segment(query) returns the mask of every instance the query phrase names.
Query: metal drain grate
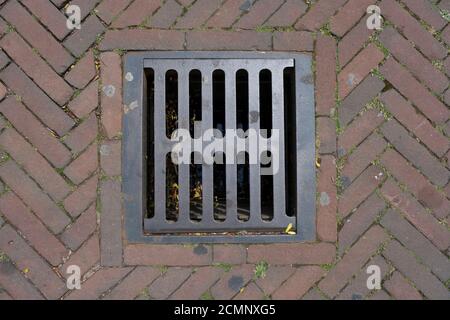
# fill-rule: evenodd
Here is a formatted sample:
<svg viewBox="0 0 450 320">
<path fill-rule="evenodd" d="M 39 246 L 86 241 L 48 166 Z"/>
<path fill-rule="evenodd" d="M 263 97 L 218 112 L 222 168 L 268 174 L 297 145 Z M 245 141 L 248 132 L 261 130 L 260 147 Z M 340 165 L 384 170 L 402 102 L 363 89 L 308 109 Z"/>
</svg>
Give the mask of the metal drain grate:
<svg viewBox="0 0 450 320">
<path fill-rule="evenodd" d="M 127 54 L 125 64 L 123 154 L 123 186 L 126 228 L 128 240 L 132 242 L 268 242 L 311 240 L 315 237 L 315 169 L 313 88 L 310 56 L 300 54 L 225 52 L 154 52 Z M 290 233 L 284 232 L 290 226 Z"/>
</svg>

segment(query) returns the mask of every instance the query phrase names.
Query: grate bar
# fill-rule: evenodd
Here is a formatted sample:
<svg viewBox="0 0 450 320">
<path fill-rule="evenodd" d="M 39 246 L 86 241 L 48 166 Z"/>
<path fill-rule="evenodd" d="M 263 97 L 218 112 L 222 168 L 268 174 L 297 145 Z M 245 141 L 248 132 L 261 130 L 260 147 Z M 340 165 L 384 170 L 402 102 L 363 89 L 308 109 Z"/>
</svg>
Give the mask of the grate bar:
<svg viewBox="0 0 450 320">
<path fill-rule="evenodd" d="M 189 164 L 184 164 L 182 163 L 178 165 L 179 172 L 178 176 L 179 200 L 179 214 L 178 221 L 181 223 L 187 223 L 190 218 L 190 169 Z M 178 90 L 179 94 L 178 101 L 178 128 L 181 129 L 189 130 L 189 74 L 186 70 L 180 69 L 178 71 Z"/>
</svg>

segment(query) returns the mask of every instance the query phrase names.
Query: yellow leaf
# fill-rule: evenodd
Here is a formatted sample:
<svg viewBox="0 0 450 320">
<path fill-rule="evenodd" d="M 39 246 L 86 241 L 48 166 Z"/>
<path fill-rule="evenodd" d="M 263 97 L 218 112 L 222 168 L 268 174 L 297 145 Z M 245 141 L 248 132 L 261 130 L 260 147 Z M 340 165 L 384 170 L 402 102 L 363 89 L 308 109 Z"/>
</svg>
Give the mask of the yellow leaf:
<svg viewBox="0 0 450 320">
<path fill-rule="evenodd" d="M 285 232 L 286 233 L 288 233 L 288 235 L 293 226 L 292 223 L 288 223 L 290 224 L 286 227 Z"/>
<path fill-rule="evenodd" d="M 321 167 L 320 160 L 318 157 L 316 160 L 316 167 L 319 168 Z"/>
<path fill-rule="evenodd" d="M 23 271 L 23 273 L 27 274 L 28 272 L 29 274 L 29 268 L 25 268 Z"/>
<path fill-rule="evenodd" d="M 286 232 L 290 235 L 294 235 L 297 233 L 293 231 L 288 231 L 290 232 Z"/>
</svg>

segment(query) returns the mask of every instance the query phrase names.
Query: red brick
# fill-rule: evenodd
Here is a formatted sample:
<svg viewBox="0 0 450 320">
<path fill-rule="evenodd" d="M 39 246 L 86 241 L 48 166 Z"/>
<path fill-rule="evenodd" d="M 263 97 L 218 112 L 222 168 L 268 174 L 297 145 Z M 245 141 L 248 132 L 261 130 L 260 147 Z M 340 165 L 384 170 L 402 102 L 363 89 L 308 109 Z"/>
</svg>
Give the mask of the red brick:
<svg viewBox="0 0 450 320">
<path fill-rule="evenodd" d="M 258 26 L 263 24 L 283 3 L 283 0 L 261 0 L 254 3 L 249 12 L 242 17 L 234 26 L 235 28 L 248 29 L 253 29 Z"/>
<path fill-rule="evenodd" d="M 106 32 L 103 40 L 100 44 L 100 50 L 105 51 L 120 48 L 130 50 L 184 50 L 184 45 L 185 33 L 177 30 L 159 30 L 137 29 L 125 29 L 123 30 L 110 30 Z"/>
<path fill-rule="evenodd" d="M 207 19 L 220 7 L 222 0 L 198 0 L 193 4 L 183 16 L 179 18 L 175 26 L 176 28 L 185 29 L 190 29 L 202 26 Z"/>
<path fill-rule="evenodd" d="M 154 299 L 165 300 L 188 278 L 192 271 L 190 268 L 169 268 L 168 271 L 155 281 L 152 284 L 148 289 L 150 296 Z"/>
<path fill-rule="evenodd" d="M 55 35 L 57 39 L 62 40 L 69 32 L 70 34 L 70 29 L 66 28 L 66 21 L 67 19 L 64 14 L 59 11 L 52 3 L 46 0 L 19 0 L 25 6 Z"/>
<path fill-rule="evenodd" d="M 343 155 L 349 152 L 352 148 L 360 143 L 375 129 L 384 121 L 384 117 L 380 114 L 373 110 L 368 110 L 361 116 L 355 119 L 351 125 L 347 127 L 344 133 L 338 137 L 338 151 L 339 155 Z"/>
<path fill-rule="evenodd" d="M 373 34 L 374 30 L 368 30 L 366 23 L 366 19 L 362 19 L 359 23 L 344 36 L 341 40 L 338 45 L 338 53 L 339 63 L 341 67 L 344 67 L 364 45 L 368 41 L 369 37 Z"/>
<path fill-rule="evenodd" d="M 413 106 L 394 90 L 389 90 L 382 95 L 381 99 L 385 104 L 388 109 L 396 118 L 398 120 L 412 132 L 430 149 L 440 157 L 444 155 L 450 147 L 450 141 L 432 126 L 426 118 L 417 113 Z"/>
<path fill-rule="evenodd" d="M 29 178 L 13 161 L 8 161 L 0 167 L 0 176 L 5 183 L 14 190 L 14 191 L 24 202 L 30 206 L 35 213 L 50 229 L 53 233 L 58 233 L 71 221 L 57 205 L 45 194 L 39 188 L 34 181 Z"/>
<path fill-rule="evenodd" d="M 7 88 L 1 83 L 0 84 L 0 101 L 6 96 L 7 92 Z"/>
<path fill-rule="evenodd" d="M 282 285 L 296 270 L 294 267 L 288 266 L 284 267 L 284 266 L 279 267 L 275 266 L 269 266 L 269 267 L 265 275 L 265 277 L 256 279 L 255 281 L 259 287 L 263 290 L 266 295 L 270 295 Z"/>
<path fill-rule="evenodd" d="M 84 88 L 95 75 L 96 71 L 94 60 L 94 55 L 92 50 L 90 50 L 73 66 L 65 76 L 65 80 L 71 84 L 79 89 Z"/>
<path fill-rule="evenodd" d="M 398 268 L 400 272 L 413 281 L 416 287 L 430 299 L 441 299 L 448 300 L 450 296 L 448 289 L 431 273 L 422 265 L 417 262 L 416 258 L 396 241 L 392 241 L 383 252 L 383 255 L 388 259 Z"/>
<path fill-rule="evenodd" d="M 43 296 L 39 292 L 15 267 L 10 261 L 0 261 L 0 284 L 2 288 L 8 292 L 11 298 L 19 300 L 42 300 Z M 0 300 L 4 299 L 3 298 L 1 292 L 0 294 Z"/>
<path fill-rule="evenodd" d="M 424 205 L 432 210 L 435 216 L 439 218 L 444 218 L 450 211 L 450 201 L 446 199 L 444 195 L 437 191 L 435 187 L 421 174 L 417 170 L 407 163 L 405 159 L 394 150 L 388 150 L 381 158 L 381 162 L 399 182 L 406 185 L 409 191 L 413 193 L 418 200 Z"/>
<path fill-rule="evenodd" d="M 248 248 L 248 256 L 247 263 L 257 263 L 261 261 L 265 261 L 272 265 L 301 264 L 326 264 L 332 262 L 335 256 L 335 245 L 325 243 L 309 244 L 303 243 L 305 244 L 283 244 L 261 245 L 250 245 Z"/>
<path fill-rule="evenodd" d="M 380 62 L 384 59 L 384 55 L 374 44 L 370 44 L 365 48 L 340 72 L 338 76 L 339 90 L 339 95 L 341 99 L 345 98 L 370 72 L 373 69 L 377 67 Z"/>
<path fill-rule="evenodd" d="M 450 27 L 448 26 L 442 31 L 441 36 L 441 38 L 446 42 L 444 43 L 450 44 Z M 449 61 L 448 57 L 446 60 L 446 64 L 447 74 L 449 73 L 448 70 L 448 59 Z"/>
<path fill-rule="evenodd" d="M 318 301 L 322 300 L 326 300 L 326 299 L 323 295 L 323 294 L 319 292 L 317 288 L 312 288 L 309 292 L 302 297 L 302 300 L 313 301 L 318 300 Z"/>
<path fill-rule="evenodd" d="M 423 207 L 411 196 L 400 189 L 392 180 L 388 180 L 381 189 L 381 192 L 386 199 L 391 202 L 393 206 L 397 208 L 402 212 L 406 218 L 441 250 L 447 249 L 450 245 L 450 234 L 446 228 L 436 219 L 432 215 L 427 213 Z"/>
<path fill-rule="evenodd" d="M 73 0 L 69 1 L 69 4 L 79 6 L 81 10 L 81 20 L 85 20 L 83 19 L 93 10 L 97 3 L 101 1 L 102 0 Z"/>
<path fill-rule="evenodd" d="M 395 271 L 389 280 L 385 281 L 383 286 L 395 299 L 400 300 L 423 300 L 421 295 L 414 286 L 409 283 L 400 273 Z"/>
<path fill-rule="evenodd" d="M 65 284 L 54 272 L 49 265 L 45 263 L 43 259 L 34 251 L 26 243 L 10 226 L 6 225 L 0 231 L 0 248 L 15 264 L 22 271 L 27 268 L 26 277 L 30 279 L 48 299 L 56 299 L 63 295 L 66 289 Z"/>
<path fill-rule="evenodd" d="M 300 299 L 303 295 L 307 293 L 310 288 L 321 278 L 324 272 L 320 267 L 316 266 L 305 266 L 297 269 L 297 270 L 278 290 L 277 289 L 271 297 L 276 300 L 280 299 L 289 300 L 296 300 Z"/>
<path fill-rule="evenodd" d="M 356 88 L 344 99 L 339 107 L 339 117 L 340 125 L 344 126 L 348 125 L 353 118 L 376 96 L 381 92 L 385 85 L 383 81 L 376 77 L 366 77 L 357 88 Z"/>
<path fill-rule="evenodd" d="M 101 121 L 108 137 L 111 138 L 117 135 L 121 130 L 122 106 L 122 82 L 121 61 L 120 56 L 115 53 L 110 52 L 101 54 L 101 78 L 103 87 L 101 95 L 102 117 Z"/>
<path fill-rule="evenodd" d="M 291 26 L 295 23 L 298 18 L 306 12 L 307 6 L 304 1 L 300 0 L 288 0 L 263 24 L 267 26 L 278 27 L 284 27 Z"/>
<path fill-rule="evenodd" d="M 317 120 L 317 126 L 318 138 L 320 142 L 319 150 L 318 150 L 320 154 L 324 154 L 333 153 L 336 151 L 336 126 L 334 120 L 330 118 L 326 117 L 318 117 Z"/>
<path fill-rule="evenodd" d="M 271 33 L 263 32 L 259 32 L 248 30 L 242 30 L 238 31 L 191 31 L 187 32 L 187 49 L 190 50 L 271 50 L 271 43 L 272 37 Z"/>
<path fill-rule="evenodd" d="M 99 35 L 102 34 L 105 28 L 99 19 L 94 15 L 92 15 L 83 21 L 81 29 L 74 32 L 68 37 L 64 41 L 64 46 L 73 53 L 76 57 L 80 57 L 96 40 Z"/>
<path fill-rule="evenodd" d="M 156 13 L 152 16 L 147 24 L 147 26 L 155 28 L 166 29 L 170 28 L 174 23 L 177 17 L 180 16 L 184 9 L 174 0 L 167 0 L 162 6 Z"/>
<path fill-rule="evenodd" d="M 32 80 L 27 77 L 23 71 L 14 64 L 11 64 L 1 72 L 0 77 L 3 81 L 15 94 L 19 95 L 28 108 L 46 125 L 61 136 L 68 132 L 74 124 L 74 121 L 39 88 Z"/>
<path fill-rule="evenodd" d="M 333 33 L 341 37 L 345 34 L 366 14 L 366 10 L 369 5 L 373 4 L 373 0 L 349 0 L 345 5 L 341 7 L 337 14 L 330 19 L 330 28 Z"/>
<path fill-rule="evenodd" d="M 64 72 L 74 60 L 72 56 L 63 48 L 61 44 L 50 35 L 17 1 L 13 0 L 7 3 L 2 9 L 0 13 L 5 19 L 14 26 L 18 33 L 20 33 L 31 45 L 33 47 L 39 51 L 40 53 L 58 73 Z"/>
<path fill-rule="evenodd" d="M 391 209 L 384 215 L 384 216 L 380 223 L 399 241 L 408 248 L 415 253 L 422 263 L 430 267 L 434 274 L 444 282 L 450 278 L 450 260 L 444 255 L 424 236 L 415 228 L 410 224 L 398 213 Z"/>
<path fill-rule="evenodd" d="M 68 107 L 78 118 L 82 118 L 86 116 L 98 106 L 99 95 L 98 92 L 98 81 L 94 81 L 86 87 L 78 96 L 69 103 Z"/>
<path fill-rule="evenodd" d="M 239 17 L 243 12 L 239 9 L 242 5 L 242 1 L 238 0 L 229 0 L 223 3 L 223 4 L 209 20 L 207 21 L 206 26 L 210 27 L 219 28 L 230 28 L 233 24 Z M 187 0 L 190 1 L 192 0 Z"/>
<path fill-rule="evenodd" d="M 320 0 L 314 4 L 310 10 L 296 23 L 295 28 L 298 29 L 304 29 L 313 31 L 318 29 L 324 24 L 325 24 L 329 17 L 333 15 L 340 7 L 342 7 L 347 0 L 338 0 L 332 1 L 324 0 Z"/>
<path fill-rule="evenodd" d="M 107 176 L 117 176 L 121 174 L 121 141 L 105 141 L 100 147 L 100 155 L 101 165 L 102 169 Z"/>
<path fill-rule="evenodd" d="M 379 167 L 375 166 L 370 166 L 357 178 L 353 182 L 348 188 L 346 188 L 339 200 L 338 208 L 339 214 L 345 217 L 349 215 L 351 211 L 355 208 L 371 194 L 377 186 L 378 186 L 385 180 L 385 175 Z"/>
<path fill-rule="evenodd" d="M 436 8 L 429 1 L 423 0 L 403 0 L 403 1 L 411 11 L 415 13 L 418 17 L 425 21 L 436 30 L 441 30 L 447 23 L 441 16 Z"/>
<path fill-rule="evenodd" d="M 336 43 L 333 38 L 325 36 L 319 34 L 317 37 L 316 46 L 316 114 L 321 115 L 332 116 L 332 110 L 334 110 L 336 89 Z"/>
<path fill-rule="evenodd" d="M 9 193 L 0 198 L 0 209 L 10 223 L 16 227 L 20 231 L 23 236 L 27 238 L 34 248 L 48 261 L 54 266 L 59 265 L 68 254 L 68 251 L 57 238 L 55 238 L 37 218 L 30 211 L 20 200 L 19 198 L 12 193 Z"/>
<path fill-rule="evenodd" d="M 64 277 L 68 277 L 67 268 L 72 265 L 80 266 L 81 275 L 83 275 L 89 270 L 96 264 L 100 261 L 100 256 L 99 241 L 98 237 L 95 233 L 93 236 L 82 245 L 80 249 L 73 254 L 60 269 L 61 273 Z"/>
<path fill-rule="evenodd" d="M 237 294 L 251 279 L 254 273 L 254 266 L 252 265 L 245 264 L 234 268 L 229 272 L 224 275 L 210 290 L 213 297 L 218 300 L 229 300 Z"/>
<path fill-rule="evenodd" d="M 411 43 L 400 35 L 394 28 L 390 27 L 383 30 L 379 37 L 380 40 L 383 44 L 390 52 L 394 56 L 404 65 L 418 78 L 426 85 L 434 91 L 440 93 L 441 93 L 448 87 L 448 81 L 445 75 L 439 71 L 425 58 L 415 49 Z"/>
<path fill-rule="evenodd" d="M 325 156 L 321 158 L 321 165 L 318 170 L 317 187 L 317 191 L 319 194 L 319 201 L 317 209 L 317 233 L 319 238 L 324 241 L 335 242 L 337 237 L 337 227 L 336 220 L 337 206 L 336 177 L 336 162 L 334 157 L 330 156 Z"/>
<path fill-rule="evenodd" d="M 95 208 L 95 204 L 92 204 L 82 215 L 61 234 L 61 239 L 67 246 L 73 250 L 77 250 L 84 241 L 96 230 L 97 224 L 97 214 Z"/>
<path fill-rule="evenodd" d="M 72 217 L 76 217 L 82 212 L 96 199 L 97 195 L 97 191 L 98 177 L 95 175 L 89 179 L 83 184 L 76 189 L 73 193 L 64 200 L 64 207 Z"/>
<path fill-rule="evenodd" d="M 410 161 L 426 176 L 435 184 L 439 186 L 444 186 L 448 183 L 450 176 L 450 172 L 418 142 L 408 134 L 408 133 L 399 123 L 394 120 L 392 120 L 385 123 L 381 129 L 384 135 L 394 146 L 398 151 Z"/>
<path fill-rule="evenodd" d="M 432 35 L 432 34 L 422 27 L 419 22 L 397 3 L 393 0 L 383 0 L 379 5 L 379 6 L 384 17 L 389 21 L 393 21 L 406 37 L 410 40 L 430 59 L 443 59 L 447 54 L 446 50 Z"/>
<path fill-rule="evenodd" d="M 339 246 L 338 250 L 340 255 L 341 255 L 358 239 L 360 235 L 364 233 L 369 228 L 380 213 L 384 209 L 386 205 L 384 201 L 382 200 L 374 193 L 365 200 L 351 216 L 345 219 L 345 223 L 339 233 Z"/>
<path fill-rule="evenodd" d="M 348 252 L 319 284 L 319 289 L 330 297 L 335 297 L 348 281 L 365 263 L 369 258 L 378 248 L 383 242 L 387 240 L 387 236 L 383 230 L 378 226 L 374 226 L 366 232 L 361 238 Z"/>
<path fill-rule="evenodd" d="M 131 300 L 138 296 L 141 291 L 146 287 L 152 283 L 160 274 L 160 270 L 156 268 L 141 266 L 143 267 L 136 267 L 125 279 L 108 294 L 105 296 L 104 300 Z"/>
<path fill-rule="evenodd" d="M 195 0 L 178 0 L 179 3 L 185 7 L 187 7 Z"/>
<path fill-rule="evenodd" d="M 347 158 L 345 162 L 344 167 L 341 173 L 341 177 L 345 180 L 349 182 L 353 181 L 364 170 L 368 167 L 371 162 L 375 160 L 378 155 L 384 150 L 387 145 L 384 139 L 380 137 L 375 133 L 374 133 L 361 143 L 357 149 L 353 151 L 351 155 Z"/>
<path fill-rule="evenodd" d="M 0 137 L 0 145 L 19 163 L 50 196 L 56 200 L 60 200 L 66 196 L 69 193 L 70 189 L 68 185 L 60 175 L 58 175 L 45 159 L 12 128 L 7 128 Z"/>
<path fill-rule="evenodd" d="M 234 300 L 264 300 L 265 297 L 264 294 L 259 287 L 252 282 L 251 282 L 236 295 L 233 299 Z"/>
<path fill-rule="evenodd" d="M 108 24 L 119 14 L 123 11 L 131 1 L 132 0 L 104 0 L 96 8 L 98 17 Z"/>
<path fill-rule="evenodd" d="M 171 300 L 184 300 L 193 299 L 197 300 L 221 277 L 222 271 L 218 268 L 211 267 L 203 267 L 196 269 L 194 273 L 190 276 L 188 280 L 181 285 L 170 297 Z"/>
<path fill-rule="evenodd" d="M 90 116 L 74 129 L 71 132 L 64 140 L 64 143 L 70 148 L 73 153 L 78 153 L 84 150 L 97 136 L 98 130 L 96 113 L 92 113 Z"/>
<path fill-rule="evenodd" d="M 95 142 L 89 146 L 86 151 L 85 151 L 76 159 L 68 166 L 65 168 L 64 173 L 70 180 L 77 184 L 79 184 L 89 177 L 92 173 L 96 171 L 98 164 L 97 143 Z"/>
<path fill-rule="evenodd" d="M 69 293 L 64 299 L 67 300 L 93 300 L 98 298 L 109 289 L 117 283 L 129 273 L 133 268 L 126 267 L 124 268 L 104 268 L 98 271 L 87 280 L 81 284 L 81 290 L 75 290 Z"/>
<path fill-rule="evenodd" d="M 291 32 L 274 32 L 273 44 L 274 50 L 285 51 L 299 51 L 297 52 L 306 51 L 313 51 L 314 43 L 313 36 L 312 38 L 312 33 L 308 32 L 300 31 L 295 31 Z"/>
<path fill-rule="evenodd" d="M 121 190 L 120 182 L 109 180 L 103 182 L 101 185 L 101 199 L 102 209 L 100 221 L 101 243 L 100 241 L 101 251 L 101 263 L 105 266 L 117 266 L 122 264 L 122 237 L 121 232 L 122 228 L 121 219 L 122 221 Z"/>
<path fill-rule="evenodd" d="M 240 245 L 222 245 L 218 244 L 213 246 L 213 258 L 214 258 L 213 262 L 215 263 L 236 264 L 240 264 L 245 263 L 246 259 L 246 248 Z"/>
<path fill-rule="evenodd" d="M 122 13 L 118 18 L 114 20 L 111 26 L 114 28 L 123 28 L 131 26 L 135 26 L 139 25 L 144 21 L 146 17 L 150 16 L 159 8 L 161 1 L 136 0 L 129 6 Z"/>
<path fill-rule="evenodd" d="M 13 32 L 11 32 L 4 36 L 0 43 L 0 45 L 8 54 L 25 72 L 28 76 L 56 102 L 62 106 L 70 97 L 72 93 L 72 90 L 68 84 L 55 72 L 35 53 L 31 49 L 20 36 Z"/>
</svg>

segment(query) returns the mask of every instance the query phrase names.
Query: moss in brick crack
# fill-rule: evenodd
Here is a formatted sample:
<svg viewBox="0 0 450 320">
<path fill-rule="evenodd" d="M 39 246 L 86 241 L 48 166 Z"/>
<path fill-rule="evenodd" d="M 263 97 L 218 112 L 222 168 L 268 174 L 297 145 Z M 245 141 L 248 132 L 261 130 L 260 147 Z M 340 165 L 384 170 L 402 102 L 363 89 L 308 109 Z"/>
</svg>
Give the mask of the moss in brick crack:
<svg viewBox="0 0 450 320">
<path fill-rule="evenodd" d="M 6 262 L 10 261 L 9 257 L 3 252 L 0 251 L 0 262 Z"/>
<path fill-rule="evenodd" d="M 448 22 L 450 22 L 450 12 L 448 10 L 442 9 L 441 8 L 440 13 L 441 17 L 447 21 Z"/>
<path fill-rule="evenodd" d="M 323 270 L 328 272 L 328 270 L 329 272 L 332 268 L 333 270 L 334 264 L 330 263 L 328 264 L 323 264 L 319 266 L 323 269 Z"/>
<path fill-rule="evenodd" d="M 376 77 L 381 80 L 384 81 L 385 81 L 385 77 L 384 76 L 380 71 L 378 68 L 375 68 L 370 71 L 370 72 L 372 76 Z"/>
<path fill-rule="evenodd" d="M 256 265 L 254 271 L 254 275 L 256 279 L 260 279 L 265 278 L 267 271 L 269 266 L 267 262 L 263 261 L 261 261 L 257 264 Z"/>
<path fill-rule="evenodd" d="M 441 60 L 433 60 L 432 63 L 433 66 L 440 71 L 443 71 L 444 69 L 444 62 Z"/>
<path fill-rule="evenodd" d="M 114 52 L 120 56 L 122 56 L 126 54 L 127 50 L 126 50 L 122 48 L 117 48 L 113 50 Z"/>
<path fill-rule="evenodd" d="M 256 32 L 263 33 L 267 33 L 274 32 L 276 29 L 274 27 L 268 26 L 257 26 L 255 29 Z"/>
<path fill-rule="evenodd" d="M 322 35 L 333 36 L 330 28 L 330 24 L 328 23 L 324 24 L 319 30 L 319 31 Z"/>
<path fill-rule="evenodd" d="M 200 300 L 214 300 L 214 298 L 210 291 L 209 290 L 205 292 L 200 296 Z"/>
<path fill-rule="evenodd" d="M 393 116 L 392 115 L 386 107 L 379 99 L 378 97 L 374 97 L 370 102 L 366 104 L 364 108 L 363 107 L 364 112 L 368 110 L 376 110 L 387 120 L 393 119 L 392 118 Z"/>
<path fill-rule="evenodd" d="M 168 270 L 168 266 L 162 265 L 163 266 L 158 266 L 158 268 L 160 271 L 161 275 L 165 275 L 166 274 Z"/>
<path fill-rule="evenodd" d="M 223 263 L 218 263 L 213 265 L 215 266 L 223 270 L 225 271 L 223 272 L 228 272 L 232 269 L 232 265 L 231 264 Z"/>
</svg>

